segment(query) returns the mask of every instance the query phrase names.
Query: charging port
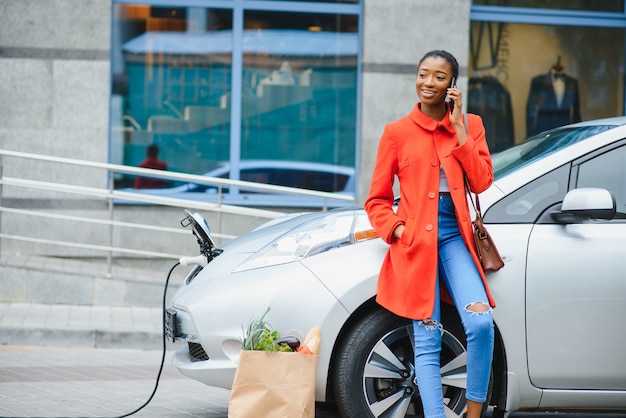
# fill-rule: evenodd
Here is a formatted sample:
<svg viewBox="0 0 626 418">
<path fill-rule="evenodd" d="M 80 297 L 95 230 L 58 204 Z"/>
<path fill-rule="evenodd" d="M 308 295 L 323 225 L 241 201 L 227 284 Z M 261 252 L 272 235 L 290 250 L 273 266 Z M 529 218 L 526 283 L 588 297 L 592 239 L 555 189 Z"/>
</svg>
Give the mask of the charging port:
<svg viewBox="0 0 626 418">
<path fill-rule="evenodd" d="M 167 340 L 168 338 L 171 342 L 175 342 L 178 336 L 177 334 L 176 311 L 172 309 L 166 309 L 164 315 L 165 315 L 164 320 L 164 326 L 165 328 L 164 330 Z"/>
</svg>

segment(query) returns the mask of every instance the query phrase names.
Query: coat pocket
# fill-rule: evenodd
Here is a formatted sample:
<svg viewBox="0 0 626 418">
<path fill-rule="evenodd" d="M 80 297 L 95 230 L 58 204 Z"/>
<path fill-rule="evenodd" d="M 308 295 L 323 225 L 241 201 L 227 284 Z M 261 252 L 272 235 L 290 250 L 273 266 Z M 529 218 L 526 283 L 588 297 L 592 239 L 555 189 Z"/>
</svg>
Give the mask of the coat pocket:
<svg viewBox="0 0 626 418">
<path fill-rule="evenodd" d="M 405 223 L 405 229 L 400 239 L 400 244 L 404 247 L 409 247 L 413 243 L 414 237 L 415 222 L 415 218 L 408 218 Z"/>
</svg>

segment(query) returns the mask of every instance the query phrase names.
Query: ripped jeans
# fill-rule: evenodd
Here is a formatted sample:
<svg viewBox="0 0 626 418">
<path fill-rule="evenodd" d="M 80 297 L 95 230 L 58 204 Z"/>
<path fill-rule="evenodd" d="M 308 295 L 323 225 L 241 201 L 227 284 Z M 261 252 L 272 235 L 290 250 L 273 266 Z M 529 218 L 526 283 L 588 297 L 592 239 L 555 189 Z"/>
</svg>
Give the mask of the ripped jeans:
<svg viewBox="0 0 626 418">
<path fill-rule="evenodd" d="M 483 304 L 489 307 L 487 297 L 483 283 L 469 252 L 461 238 L 452 201 L 449 195 L 439 195 L 438 236 L 439 256 L 438 277 L 436 289 L 435 306 L 432 318 L 413 321 L 415 349 L 415 373 L 426 418 L 445 418 L 440 365 L 440 356 L 442 337 L 441 311 L 439 293 L 439 282 L 445 284 L 458 310 L 467 338 L 467 376 L 466 399 L 477 402 L 484 402 L 486 398 L 493 352 L 494 336 L 493 321 L 490 308 L 483 312 L 475 312 L 468 309 L 475 304 Z"/>
</svg>

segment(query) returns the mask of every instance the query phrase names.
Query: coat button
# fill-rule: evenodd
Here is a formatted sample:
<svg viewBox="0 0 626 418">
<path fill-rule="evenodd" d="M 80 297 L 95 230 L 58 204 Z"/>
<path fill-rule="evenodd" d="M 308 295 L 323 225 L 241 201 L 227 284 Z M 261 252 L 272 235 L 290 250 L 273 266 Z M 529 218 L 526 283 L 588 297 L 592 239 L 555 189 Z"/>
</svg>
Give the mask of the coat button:
<svg viewBox="0 0 626 418">
<path fill-rule="evenodd" d="M 425 227 L 425 228 L 427 231 L 431 231 L 433 229 L 433 225 L 431 224 L 427 224 Z"/>
<path fill-rule="evenodd" d="M 431 159 L 431 165 L 434 167 L 438 165 L 437 161 L 435 159 Z"/>
<path fill-rule="evenodd" d="M 428 197 L 431 199 L 433 199 L 437 196 L 436 195 L 435 193 L 431 191 L 431 192 L 428 193 Z"/>
</svg>

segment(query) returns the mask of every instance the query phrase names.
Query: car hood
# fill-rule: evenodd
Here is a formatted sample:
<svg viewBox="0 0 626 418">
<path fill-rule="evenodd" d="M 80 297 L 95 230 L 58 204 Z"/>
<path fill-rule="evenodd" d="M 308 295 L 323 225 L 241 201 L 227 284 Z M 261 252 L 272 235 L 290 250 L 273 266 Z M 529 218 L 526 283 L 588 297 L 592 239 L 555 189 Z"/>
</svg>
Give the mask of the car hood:
<svg viewBox="0 0 626 418">
<path fill-rule="evenodd" d="M 350 208 L 325 211 L 289 214 L 271 220 L 261 225 L 252 231 L 223 244 L 220 248 L 226 252 L 233 253 L 253 253 L 258 251 L 278 238 L 293 229 L 303 224 L 328 215 L 330 213 L 353 211 L 356 209 Z"/>
</svg>

